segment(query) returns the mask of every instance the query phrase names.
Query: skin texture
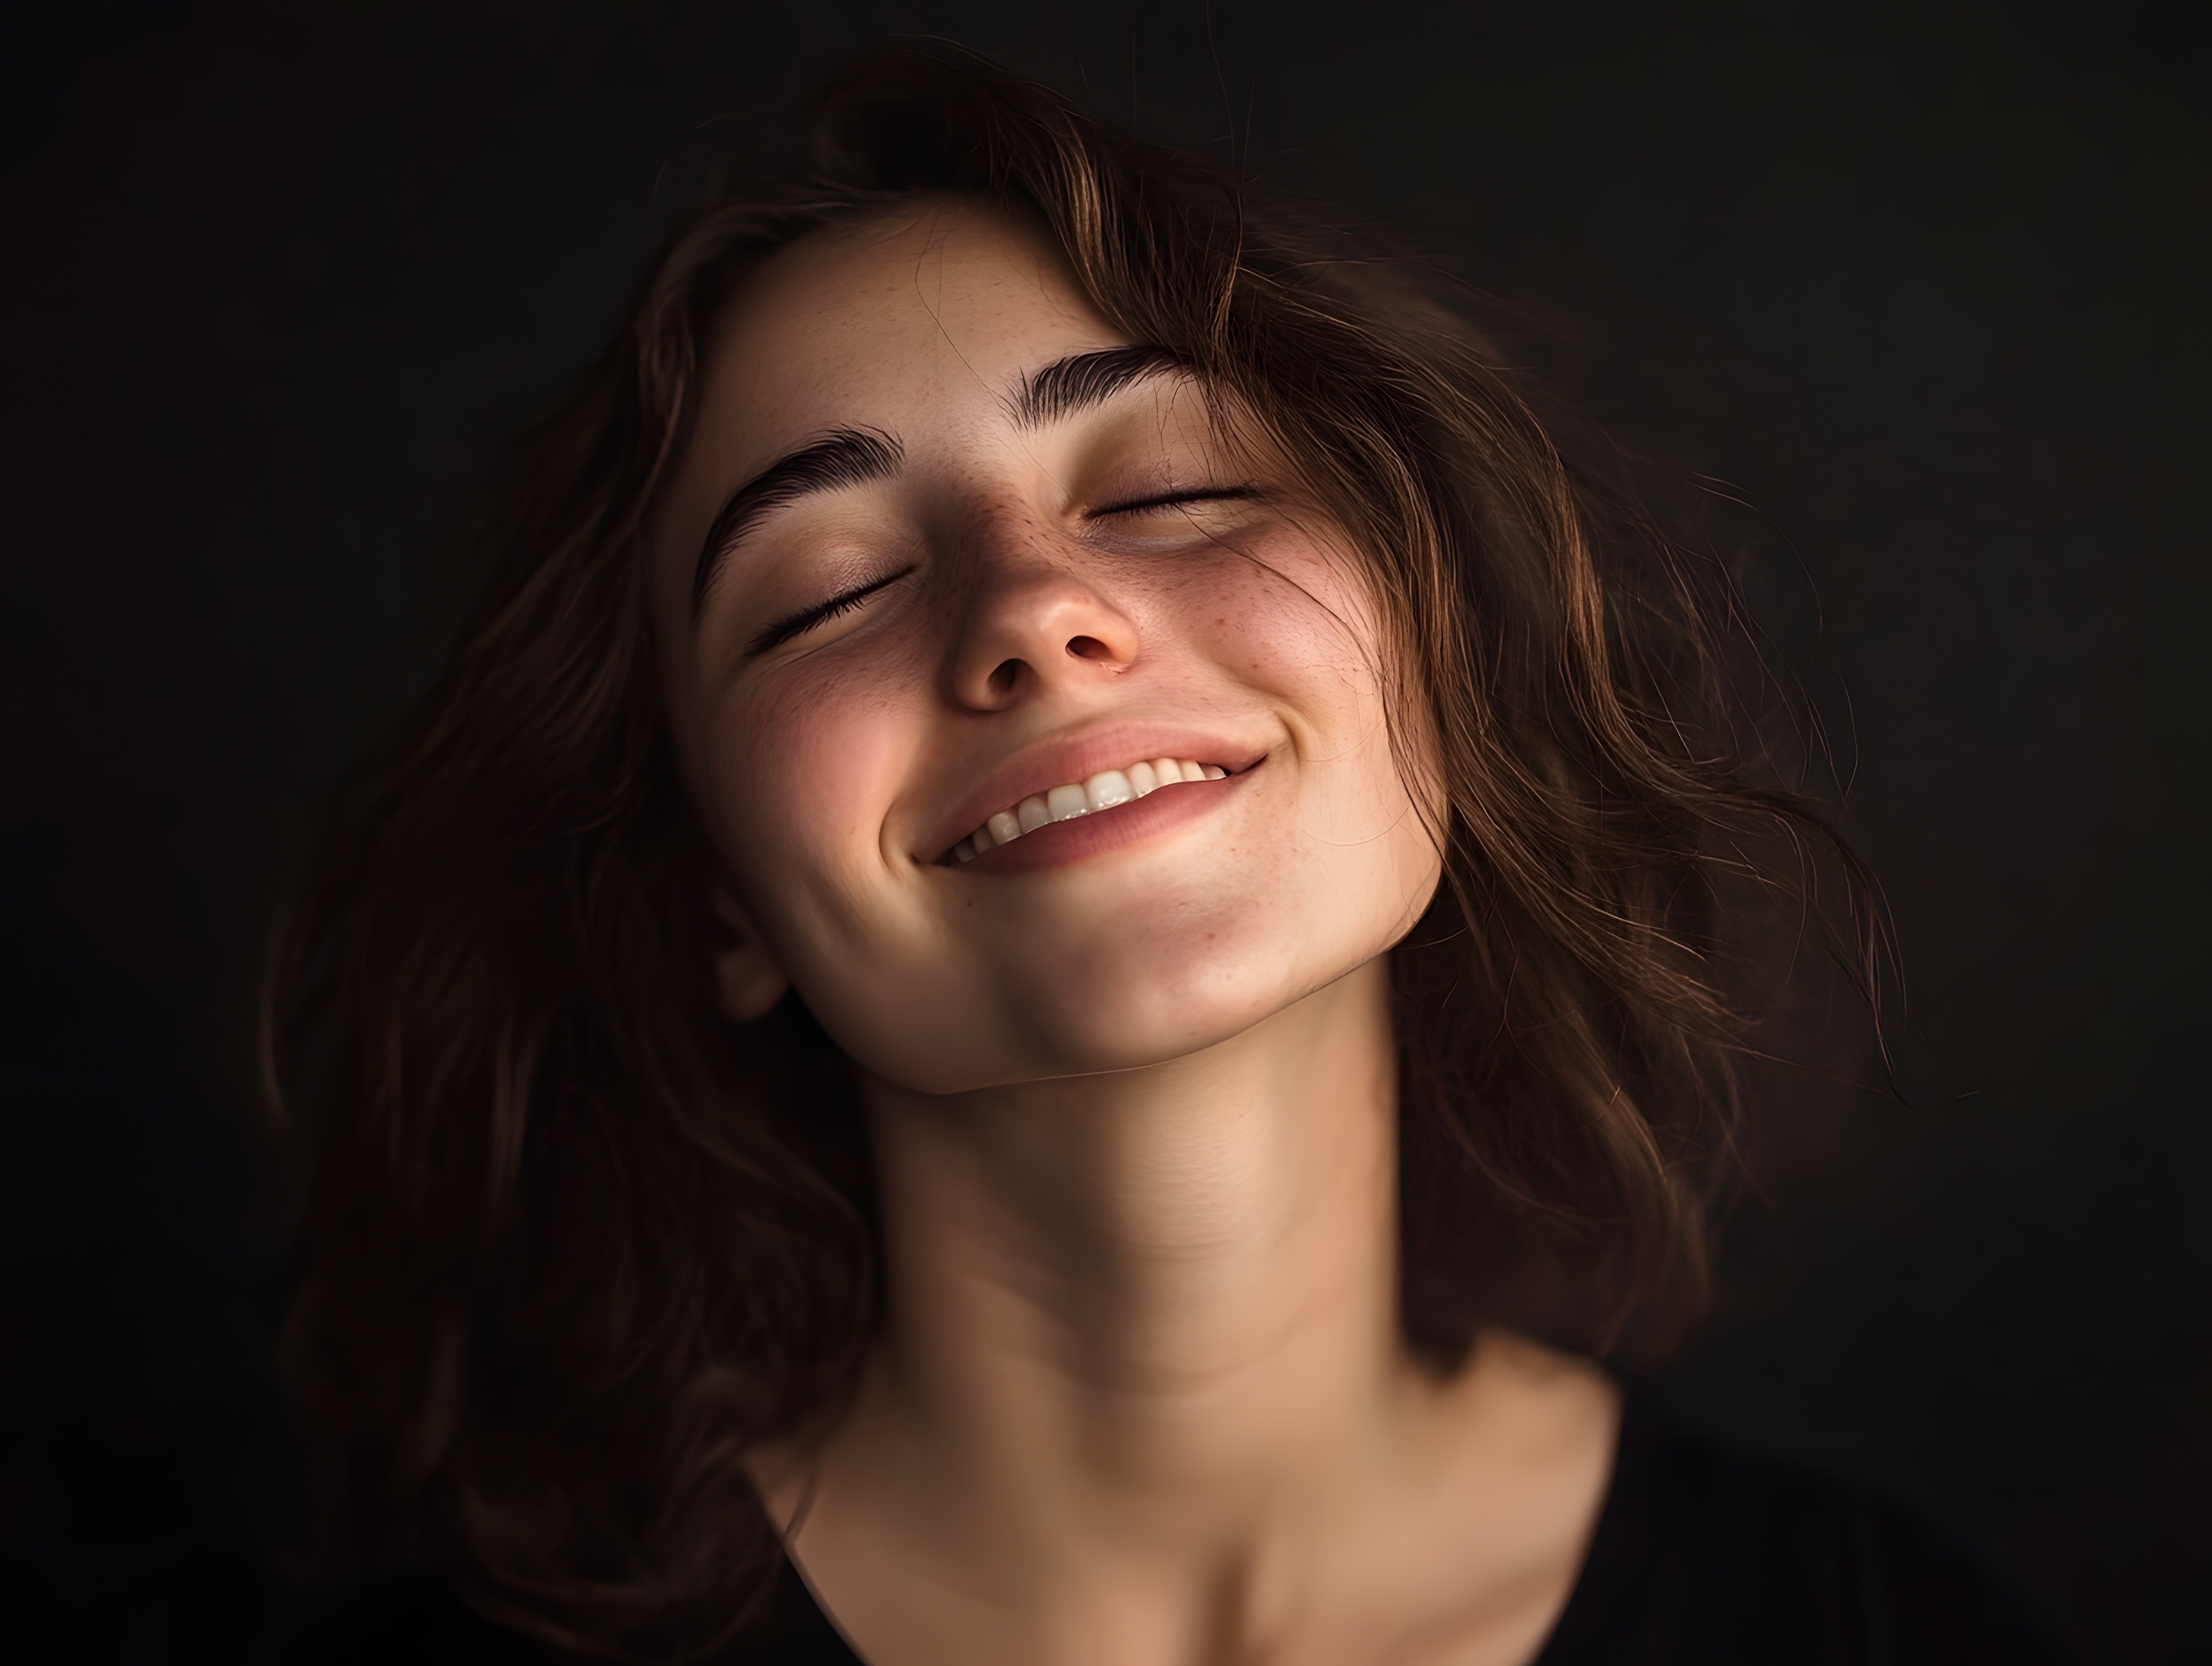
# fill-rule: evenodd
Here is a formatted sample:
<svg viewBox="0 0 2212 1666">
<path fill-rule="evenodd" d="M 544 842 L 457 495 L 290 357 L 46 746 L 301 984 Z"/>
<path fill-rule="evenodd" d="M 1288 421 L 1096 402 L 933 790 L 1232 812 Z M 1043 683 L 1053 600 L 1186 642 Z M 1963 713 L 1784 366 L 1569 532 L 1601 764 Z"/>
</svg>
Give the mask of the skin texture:
<svg viewBox="0 0 2212 1666">
<path fill-rule="evenodd" d="M 1498 1333 L 1446 1382 L 1407 1355 L 1396 1325 L 1395 1083 L 1386 955 L 1433 895 L 1440 864 L 1390 739 L 1362 563 L 1298 498 L 1289 474 L 1182 377 L 1160 374 L 1055 420 L 1021 421 L 1013 399 L 1024 378 L 1066 356 L 1125 346 L 1032 233 L 969 205 L 927 204 L 813 237 L 779 257 L 732 307 L 711 345 L 698 422 L 655 529 L 655 604 L 670 712 L 693 790 L 726 863 L 724 1001 L 738 1019 L 765 1011 L 789 981 L 860 1067 L 883 1201 L 888 1323 L 854 1409 L 820 1444 L 756 1455 L 755 1476 L 824 1607 L 876 1666 L 931 1663 L 1519 1662 L 1532 1659 L 1571 1586 L 1603 1499 L 1618 1395 L 1597 1370 Z M 776 508 L 724 552 L 695 618 L 692 583 L 702 545 L 729 494 L 778 458 L 847 428 L 887 435 L 902 453 L 896 472 Z M 942 860 L 965 831 L 1025 793 L 1160 755 L 1231 769 L 965 865 Z M 897 574 L 845 611 L 763 649 L 775 623 Z"/>
</svg>

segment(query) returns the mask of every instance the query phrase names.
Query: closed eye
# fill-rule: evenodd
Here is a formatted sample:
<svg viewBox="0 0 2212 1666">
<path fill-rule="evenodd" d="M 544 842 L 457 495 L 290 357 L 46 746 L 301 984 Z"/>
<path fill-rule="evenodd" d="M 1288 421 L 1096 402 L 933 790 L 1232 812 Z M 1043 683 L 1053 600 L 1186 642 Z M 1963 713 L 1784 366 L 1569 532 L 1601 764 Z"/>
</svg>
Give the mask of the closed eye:
<svg viewBox="0 0 2212 1666">
<path fill-rule="evenodd" d="M 1096 520 L 1111 516 L 1135 514 L 1154 509 L 1217 501 L 1249 501 L 1259 496 L 1254 487 L 1240 486 L 1175 490 L 1101 507 L 1087 512 L 1084 519 Z"/>
<path fill-rule="evenodd" d="M 910 566 L 856 587 L 830 599 L 768 625 L 753 637 L 746 648 L 748 657 L 759 655 L 818 626 L 859 607 L 868 597 L 909 575 L 915 569 Z"/>
</svg>

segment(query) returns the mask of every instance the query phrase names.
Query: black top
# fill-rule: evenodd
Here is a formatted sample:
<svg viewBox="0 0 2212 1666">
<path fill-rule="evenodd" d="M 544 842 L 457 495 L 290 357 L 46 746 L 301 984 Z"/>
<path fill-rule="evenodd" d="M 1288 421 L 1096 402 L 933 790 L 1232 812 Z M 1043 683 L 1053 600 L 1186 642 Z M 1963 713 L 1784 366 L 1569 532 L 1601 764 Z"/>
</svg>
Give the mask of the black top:
<svg viewBox="0 0 2212 1666">
<path fill-rule="evenodd" d="M 1918 1512 L 1843 1482 L 1737 1453 L 1683 1428 L 1634 1393 L 1626 1405 L 1614 1473 L 1590 1553 L 1571 1598 L 1534 1666 L 2048 1666 L 2057 1659 L 1999 1581 Z M 526 1662 L 550 1658 L 534 1647 L 473 1617 L 441 1590 L 397 1587 L 301 1657 L 301 1666 L 372 1666 L 381 1662 Z M 787 1562 L 763 1622 L 727 1657 L 728 1666 L 862 1666 Z"/>
</svg>

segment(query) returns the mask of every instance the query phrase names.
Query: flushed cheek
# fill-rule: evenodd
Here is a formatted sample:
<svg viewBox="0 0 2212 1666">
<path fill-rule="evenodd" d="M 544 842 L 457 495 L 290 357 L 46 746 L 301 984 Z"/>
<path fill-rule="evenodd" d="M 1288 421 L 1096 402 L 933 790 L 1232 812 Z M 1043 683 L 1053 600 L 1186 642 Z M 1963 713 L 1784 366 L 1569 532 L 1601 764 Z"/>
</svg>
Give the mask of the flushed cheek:
<svg viewBox="0 0 2212 1666">
<path fill-rule="evenodd" d="M 774 934 L 776 916 L 800 908 L 853 946 L 861 924 L 853 905 L 885 878 L 890 854 L 881 844 L 885 808 L 894 800 L 902 771 L 916 751 L 897 691 L 883 679 L 858 675 L 788 677 L 775 690 L 724 707 L 711 733 L 707 766 L 718 820 L 764 927 Z"/>
<path fill-rule="evenodd" d="M 1372 628 L 1350 557 L 1336 555 L 1290 524 L 1280 525 L 1240 537 L 1209 560 L 1188 564 L 1171 602 L 1188 633 L 1205 641 L 1219 663 L 1240 669 L 1260 683 L 1295 687 L 1316 672 L 1337 673 L 1366 661 Z"/>
<path fill-rule="evenodd" d="M 1307 836 L 1335 842 L 1372 836 L 1397 816 L 1402 800 L 1370 610 L 1348 556 L 1333 556 L 1296 537 L 1281 537 L 1246 549 L 1255 559 L 1218 572 L 1210 595 L 1191 598 L 1208 654 L 1273 704 L 1289 732 L 1304 781 L 1298 814 Z"/>
<path fill-rule="evenodd" d="M 1428 903 L 1441 870 L 1430 825 L 1401 774 L 1376 628 L 1358 569 L 1352 560 L 1307 546 L 1278 552 L 1273 564 L 1283 575 L 1267 593 L 1251 597 L 1240 635 L 1243 674 L 1270 695 L 1287 733 L 1295 780 L 1280 782 L 1273 887 L 1285 913 L 1302 915 L 1301 937 L 1324 958 L 1370 953 L 1401 935 Z M 1418 734 L 1409 740 L 1418 754 L 1424 745 Z M 1224 636 L 1222 652 L 1240 651 Z"/>
</svg>

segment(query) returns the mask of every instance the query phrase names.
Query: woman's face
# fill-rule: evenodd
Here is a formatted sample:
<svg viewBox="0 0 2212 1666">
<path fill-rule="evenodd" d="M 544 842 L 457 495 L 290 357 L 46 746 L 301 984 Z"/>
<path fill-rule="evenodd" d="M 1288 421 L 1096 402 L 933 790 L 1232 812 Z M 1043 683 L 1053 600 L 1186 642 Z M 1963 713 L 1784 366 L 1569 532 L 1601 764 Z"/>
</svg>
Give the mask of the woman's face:
<svg viewBox="0 0 2212 1666">
<path fill-rule="evenodd" d="M 1393 759 L 1364 570 L 1279 466 L 1225 444 L 1226 412 L 1100 319 L 1043 240 L 984 210 L 948 201 L 817 234 L 780 255 L 729 309 L 710 345 L 696 427 L 655 528 L 655 603 L 670 708 L 685 767 L 743 915 L 824 1027 L 866 1070 L 935 1093 L 1157 1063 L 1231 1037 L 1383 952 L 1422 912 L 1440 871 L 1436 852 Z"/>
</svg>

